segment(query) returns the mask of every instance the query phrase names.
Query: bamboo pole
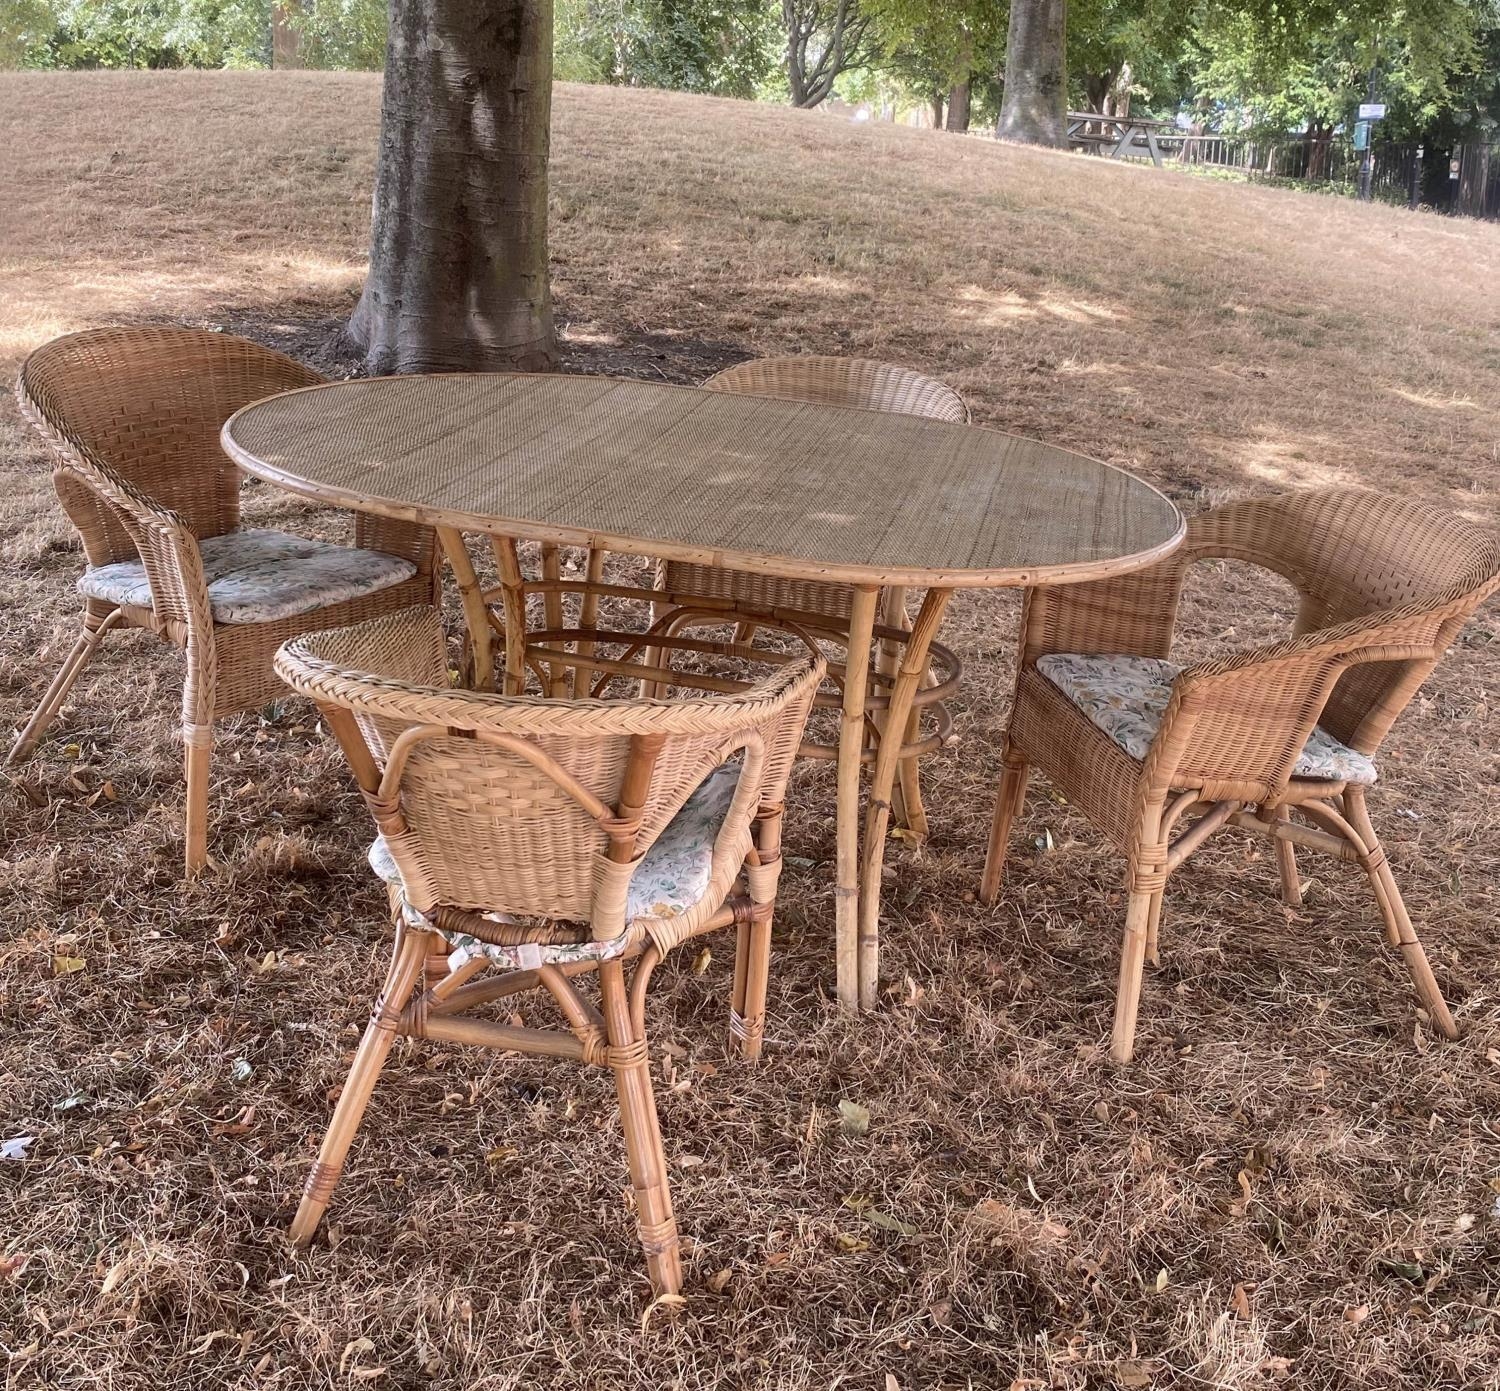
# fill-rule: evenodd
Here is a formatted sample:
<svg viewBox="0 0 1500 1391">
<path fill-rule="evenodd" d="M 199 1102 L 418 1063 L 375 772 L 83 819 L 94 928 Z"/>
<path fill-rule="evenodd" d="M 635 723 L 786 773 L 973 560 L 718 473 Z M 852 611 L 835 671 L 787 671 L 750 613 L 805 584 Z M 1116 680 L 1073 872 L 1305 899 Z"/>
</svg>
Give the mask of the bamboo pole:
<svg viewBox="0 0 1500 1391">
<path fill-rule="evenodd" d="M 857 586 L 854 590 L 851 609 L 837 770 L 836 851 L 836 985 L 839 1002 L 849 1010 L 859 1007 L 858 937 L 860 900 L 859 887 L 859 786 L 865 715 L 865 699 L 878 590 L 875 586 Z"/>
</svg>

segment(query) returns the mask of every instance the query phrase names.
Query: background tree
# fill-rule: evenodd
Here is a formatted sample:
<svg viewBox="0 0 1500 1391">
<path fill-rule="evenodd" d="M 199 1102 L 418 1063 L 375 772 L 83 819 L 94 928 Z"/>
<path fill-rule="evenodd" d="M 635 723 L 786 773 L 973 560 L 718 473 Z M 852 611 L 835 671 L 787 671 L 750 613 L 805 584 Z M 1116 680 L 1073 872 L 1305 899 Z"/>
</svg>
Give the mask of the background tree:
<svg viewBox="0 0 1500 1391">
<path fill-rule="evenodd" d="M 371 373 L 549 368 L 556 362 L 547 255 L 547 175 L 552 67 L 551 0 L 391 0 L 368 277 L 348 330 Z"/>
<path fill-rule="evenodd" d="M 913 98 L 946 107 L 946 127 L 957 132 L 968 129 L 974 81 L 997 71 L 1002 64 L 1005 34 L 1004 9 L 986 0 L 863 0 L 865 13 L 873 22 L 884 57 L 881 64 Z"/>
<path fill-rule="evenodd" d="M 1319 2 L 1287 19 L 1248 6 L 1234 11 L 1205 6 L 1192 32 L 1191 90 L 1220 110 L 1220 127 L 1271 137 L 1305 129 L 1316 144 L 1329 138 L 1334 128 L 1352 123 L 1372 66 L 1377 69 L 1380 98 L 1391 108 L 1382 131 L 1417 136 L 1454 107 L 1455 95 L 1467 89 L 1483 67 L 1487 34 L 1497 22 L 1488 0 L 1423 0 L 1393 8 L 1373 0 L 1348 0 L 1336 5 Z"/>
<path fill-rule="evenodd" d="M 1067 0 L 1012 0 L 1007 34 L 1003 100 L 996 133 L 1001 139 L 1066 149 L 1068 88 L 1066 57 Z"/>
<path fill-rule="evenodd" d="M 832 93 L 836 80 L 845 71 L 866 66 L 879 52 L 870 17 L 859 9 L 855 0 L 780 0 L 786 39 L 786 68 L 792 105 L 803 109 L 817 106 Z"/>
<path fill-rule="evenodd" d="M 1184 57 L 1195 16 L 1194 8 L 1171 0 L 1071 0 L 1067 18 L 1067 65 L 1074 100 L 1080 109 L 1123 115 L 1129 113 L 1131 98 L 1137 97 L 1175 107 L 1181 93 Z"/>
<path fill-rule="evenodd" d="M 556 19 L 556 74 L 560 79 L 684 90 L 728 97 L 755 98 L 777 65 L 778 11 L 766 0 L 559 0 Z"/>
</svg>

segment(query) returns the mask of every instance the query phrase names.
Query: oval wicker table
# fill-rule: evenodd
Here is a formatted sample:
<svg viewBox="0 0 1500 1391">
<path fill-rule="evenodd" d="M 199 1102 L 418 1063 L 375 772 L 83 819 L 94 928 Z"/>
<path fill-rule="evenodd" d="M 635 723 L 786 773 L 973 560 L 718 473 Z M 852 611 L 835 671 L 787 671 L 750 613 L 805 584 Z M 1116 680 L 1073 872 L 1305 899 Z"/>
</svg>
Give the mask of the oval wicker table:
<svg viewBox="0 0 1500 1391">
<path fill-rule="evenodd" d="M 633 380 L 563 375 L 459 374 L 357 380 L 292 391 L 240 409 L 222 428 L 223 448 L 247 472 L 311 499 L 435 526 L 460 586 L 480 670 L 487 670 L 490 620 L 463 539 L 464 532 L 721 566 L 782 577 L 847 583 L 854 593 L 838 756 L 836 889 L 838 994 L 843 1003 L 873 1009 L 877 996 L 881 871 L 901 741 L 882 739 L 874 762 L 861 861 L 858 788 L 877 598 L 883 585 L 926 589 L 890 693 L 887 723 L 903 729 L 947 603 L 955 588 L 1053 585 L 1142 569 L 1182 541 L 1184 521 L 1169 499 L 1126 472 L 1061 448 L 979 427 L 902 415 L 718 393 Z"/>
</svg>

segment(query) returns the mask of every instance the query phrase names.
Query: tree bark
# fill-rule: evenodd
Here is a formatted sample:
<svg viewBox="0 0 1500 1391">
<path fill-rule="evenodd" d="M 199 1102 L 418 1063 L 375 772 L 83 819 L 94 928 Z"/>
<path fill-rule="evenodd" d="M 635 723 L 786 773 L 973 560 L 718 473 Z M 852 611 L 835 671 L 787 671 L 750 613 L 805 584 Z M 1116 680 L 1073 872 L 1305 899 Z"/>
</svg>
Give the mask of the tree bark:
<svg viewBox="0 0 1500 1391">
<path fill-rule="evenodd" d="M 1002 109 L 996 132 L 998 139 L 1062 148 L 1067 147 L 1066 0 L 1013 0 L 1010 11 Z"/>
<path fill-rule="evenodd" d="M 940 93 L 932 95 L 930 107 L 933 129 L 939 129 L 943 128 L 945 97 Z"/>
<path fill-rule="evenodd" d="M 949 93 L 946 129 L 951 132 L 965 132 L 969 129 L 971 100 L 971 82 L 966 79 L 953 85 Z"/>
<path fill-rule="evenodd" d="M 859 14 L 855 0 L 782 0 L 783 23 L 788 37 L 786 60 L 791 105 L 811 110 L 832 94 L 836 79 L 847 69 L 860 66 L 870 56 L 865 43 L 869 28 L 869 17 Z"/>
<path fill-rule="evenodd" d="M 271 8 L 271 38 L 272 56 L 271 65 L 273 69 L 293 69 L 301 67 L 300 54 L 300 32 L 292 22 L 296 7 L 287 0 L 278 0 Z"/>
<path fill-rule="evenodd" d="M 479 5 L 460 0 L 392 0 L 373 209 L 369 274 L 348 330 L 371 374 L 458 370 L 546 370 L 557 361 L 548 276 L 547 189 L 553 23 L 551 0 L 493 0 Z"/>
</svg>

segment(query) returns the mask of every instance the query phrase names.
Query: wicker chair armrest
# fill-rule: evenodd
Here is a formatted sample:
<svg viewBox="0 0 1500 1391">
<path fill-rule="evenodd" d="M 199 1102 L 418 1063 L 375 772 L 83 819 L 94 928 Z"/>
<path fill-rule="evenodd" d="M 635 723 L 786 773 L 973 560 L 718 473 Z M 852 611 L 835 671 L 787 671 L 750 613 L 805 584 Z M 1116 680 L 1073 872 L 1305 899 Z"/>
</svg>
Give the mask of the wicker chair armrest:
<svg viewBox="0 0 1500 1391">
<path fill-rule="evenodd" d="M 212 629 L 211 607 L 197 538 L 185 520 L 175 511 L 156 502 L 83 447 L 70 444 L 66 448 L 73 453 L 74 463 L 65 469 L 66 481 L 60 480 L 60 494 L 66 498 L 68 488 L 86 489 L 100 502 L 130 538 L 143 565 L 151 588 L 153 613 L 158 625 L 176 622 L 205 634 Z M 104 563 L 106 559 L 85 534 L 85 544 L 91 563 Z"/>
<path fill-rule="evenodd" d="M 1185 568 L 1175 556 L 1135 574 L 1076 584 L 1035 588 L 1027 591 L 1022 615 L 1021 664 L 1031 666 L 1041 657 L 1054 653 L 1117 653 L 1159 658 L 1169 656 Z"/>
<path fill-rule="evenodd" d="M 1435 607 L 1412 605 L 1201 663 L 1180 672 L 1145 765 L 1147 781 L 1157 786 L 1254 786 L 1261 800 L 1284 788 L 1341 675 L 1351 667 L 1373 662 L 1435 662 L 1441 654 L 1449 608 L 1454 605 Z"/>
<path fill-rule="evenodd" d="M 377 551 L 406 560 L 416 565 L 419 575 L 429 575 L 433 572 L 436 553 L 436 536 L 432 527 L 420 523 L 396 519 L 358 511 L 355 520 L 355 546 L 361 549 Z"/>
<path fill-rule="evenodd" d="M 453 688 L 446 684 L 445 648 L 441 646 L 441 619 L 435 607 L 419 606 L 346 628 L 304 634 L 283 645 L 272 663 L 279 677 L 299 693 L 373 717 L 499 735 L 674 733 L 703 733 L 748 727 L 791 704 L 811 697 L 827 668 L 817 655 L 781 666 L 748 690 L 687 700 L 612 701 L 597 699 L 561 700 L 529 695 L 511 696 Z M 401 664 L 415 660 L 429 669 L 425 679 Z"/>
</svg>

